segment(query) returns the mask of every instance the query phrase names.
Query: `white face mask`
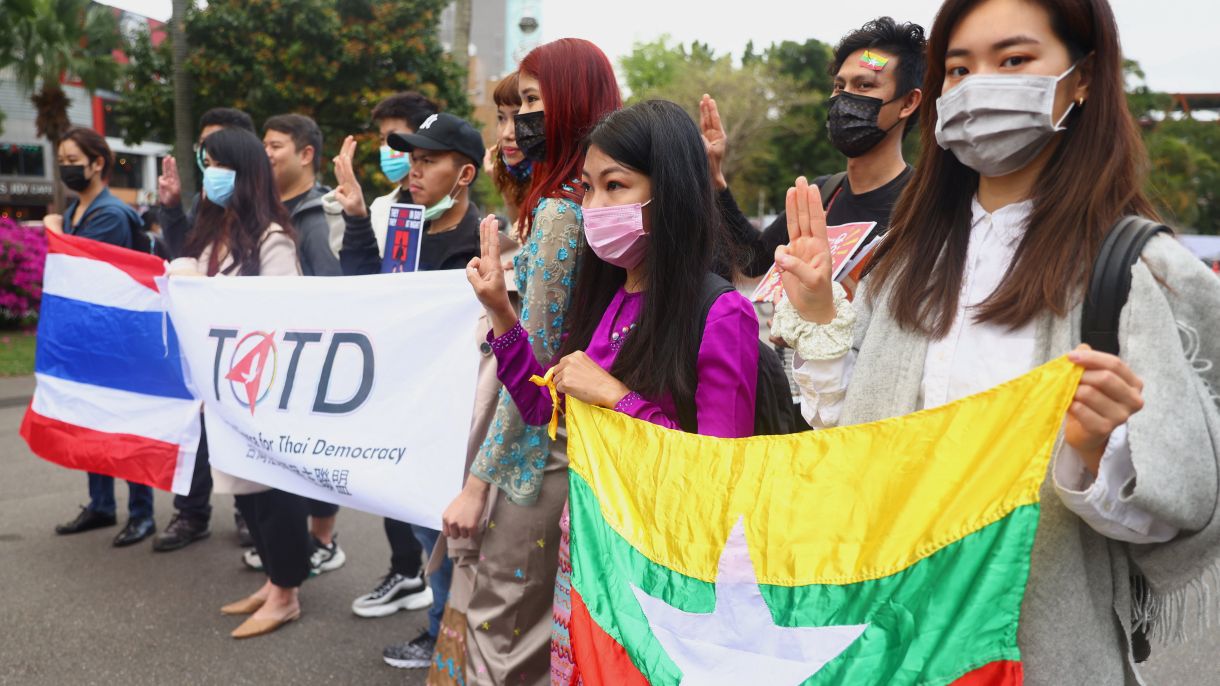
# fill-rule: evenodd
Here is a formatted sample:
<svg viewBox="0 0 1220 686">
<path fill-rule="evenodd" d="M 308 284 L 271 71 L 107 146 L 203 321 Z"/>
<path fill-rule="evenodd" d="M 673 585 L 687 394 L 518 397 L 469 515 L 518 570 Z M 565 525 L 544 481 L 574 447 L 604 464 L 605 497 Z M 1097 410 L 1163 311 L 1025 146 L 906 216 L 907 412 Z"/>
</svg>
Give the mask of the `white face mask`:
<svg viewBox="0 0 1220 686">
<path fill-rule="evenodd" d="M 1019 75 L 976 75 L 967 77 L 956 87 L 936 100 L 938 117 L 935 133 L 938 144 L 955 155 L 960 162 L 986 177 L 1004 176 L 1024 168 L 1042 151 L 1056 133 L 1063 130 L 1062 124 L 1075 105 L 1073 101 L 1057 122 L 1052 118 L 1058 83 L 1076 69 L 1074 65 L 1059 76 Z"/>
</svg>

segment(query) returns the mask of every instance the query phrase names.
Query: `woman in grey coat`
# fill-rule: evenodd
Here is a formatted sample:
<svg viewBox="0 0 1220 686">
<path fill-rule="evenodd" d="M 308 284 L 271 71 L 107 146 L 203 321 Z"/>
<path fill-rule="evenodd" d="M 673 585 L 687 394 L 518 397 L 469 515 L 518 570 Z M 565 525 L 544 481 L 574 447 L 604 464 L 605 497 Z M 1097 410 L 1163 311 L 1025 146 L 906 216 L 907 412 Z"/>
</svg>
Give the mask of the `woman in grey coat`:
<svg viewBox="0 0 1220 686">
<path fill-rule="evenodd" d="M 790 244 L 776 251 L 788 299 L 776 312 L 773 331 L 795 347 L 804 414 L 814 428 L 867 422 L 933 407 L 995 385 L 1066 353 L 1086 369 L 1042 490 L 1042 507 L 1018 636 L 1028 684 L 1141 684 L 1131 645 L 1137 628 L 1160 640 L 1184 636 L 1187 617 L 1205 611 L 1219 578 L 1220 526 L 1216 521 L 1220 411 L 1216 390 L 1220 385 L 1220 282 L 1169 235 L 1155 236 L 1131 271 L 1131 291 L 1121 315 L 1119 357 L 1081 347 L 1081 304 L 1092 266 L 1106 233 L 1124 215 L 1155 216 L 1141 190 L 1147 161 L 1135 124 L 1126 109 L 1117 28 L 1107 0 L 945 0 L 931 33 L 925 97 L 938 105 L 922 122 L 923 158 L 895 210 L 890 231 L 852 303 L 832 280 L 822 207 L 815 188 L 800 179 L 788 195 Z M 1132 574 L 1147 581 L 1133 595 Z"/>
</svg>

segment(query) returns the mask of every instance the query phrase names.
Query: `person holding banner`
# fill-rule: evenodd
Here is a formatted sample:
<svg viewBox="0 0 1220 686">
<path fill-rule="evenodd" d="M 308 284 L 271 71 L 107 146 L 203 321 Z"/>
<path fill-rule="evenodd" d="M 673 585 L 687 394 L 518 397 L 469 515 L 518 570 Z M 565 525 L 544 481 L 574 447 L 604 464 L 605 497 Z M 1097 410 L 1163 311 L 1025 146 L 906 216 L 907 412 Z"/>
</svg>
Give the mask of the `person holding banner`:
<svg viewBox="0 0 1220 686">
<path fill-rule="evenodd" d="M 301 273 L 291 221 L 275 190 L 270 163 L 259 138 L 246 131 L 232 128 L 215 132 L 204 140 L 203 195 L 194 227 L 188 235 L 182 257 L 170 264 L 170 276 L 297 276 Z M 299 587 L 310 574 L 310 559 L 313 549 L 308 529 L 305 498 L 226 474 L 212 469 L 216 492 L 235 494 L 237 507 L 246 521 L 268 579 L 256 593 L 221 608 L 223 615 L 250 615 L 231 635 L 239 639 L 266 634 L 300 617 Z"/>
<path fill-rule="evenodd" d="M 78 194 L 78 199 L 69 204 L 64 215 L 51 214 L 44 218 L 44 225 L 48 230 L 80 236 L 123 247 L 131 247 L 133 227 L 139 226 L 139 218 L 132 209 L 109 192 L 107 184 L 114 162 L 114 155 L 102 135 L 88 128 L 75 128 L 68 131 L 58 145 L 57 155 L 61 179 L 68 188 Z M 114 525 L 116 508 L 113 477 L 90 472 L 87 476 L 90 501 L 72 521 L 55 527 L 56 533 L 62 535 L 77 533 Z M 156 529 L 153 517 L 153 495 L 151 486 L 129 481 L 128 522 L 113 540 L 115 548 L 133 545 L 153 535 Z"/>
<path fill-rule="evenodd" d="M 1153 235 L 1136 262 L 1117 264 L 1131 279 L 1116 337 L 1118 355 L 1081 345 L 1084 301 L 1095 261 L 1108 260 L 1102 246 L 1124 216 L 1155 216 L 1142 190 L 1147 159 L 1125 100 L 1122 55 L 1115 18 L 1107 0 L 946 0 L 931 32 L 925 92 L 937 108 L 922 119 L 923 156 L 894 213 L 892 226 L 853 304 L 829 277 L 825 216 L 817 190 L 799 178 L 786 199 L 790 244 L 776 251 L 788 300 L 778 307 L 773 330 L 796 349 L 805 415 L 815 427 L 864 423 L 935 407 L 999 384 L 1064 353 L 1085 369 L 1045 483 L 1018 641 L 1028 684 L 1141 684 L 1137 666 L 1150 649 L 1146 637 L 1181 637 L 1187 617 L 1205 602 L 1194 590 L 1218 569 L 1220 522 L 1216 521 L 1218 460 L 1220 360 L 1220 282 L 1169 235 Z"/>
<path fill-rule="evenodd" d="M 445 511 L 447 537 L 480 536 L 477 568 L 467 612 L 468 678 L 481 684 L 543 684 L 549 681 L 552 601 L 560 538 L 559 521 L 567 492 L 565 437 L 550 441 L 545 427 L 527 426 L 508 393 L 501 391 L 491 427 L 461 493 Z M 517 224 L 526 241 L 513 261 L 522 305 L 521 324 L 528 332 L 530 348 L 539 360 L 550 360 L 558 353 L 567 325 L 567 312 L 581 254 L 582 217 L 580 175 L 584 156 L 583 135 L 607 114 L 622 106 L 612 64 L 596 45 L 581 39 L 562 39 L 534 48 L 520 64 L 518 85 L 522 106 L 515 118 L 516 144 L 533 163 L 532 180 Z"/>
<path fill-rule="evenodd" d="M 711 273 L 715 247 L 721 244 L 715 204 L 699 130 L 687 114 L 675 103 L 653 100 L 611 114 L 591 132 L 582 172 L 584 228 L 580 249 L 588 249 L 573 294 L 569 333 L 546 375 L 559 393 L 669 428 L 722 437 L 741 437 L 753 434 L 758 352 L 758 323 L 751 303 L 730 287 L 715 298 L 707 311 L 702 309 L 708 279 L 729 285 Z M 545 372 L 509 302 L 492 218 L 483 222 L 483 253 L 466 271 L 494 326 L 489 339 L 498 361 L 497 374 L 528 424 L 557 426 L 558 409 L 549 390 L 530 381 Z M 554 611 L 556 627 L 551 666 L 553 682 L 576 683 L 566 625 L 570 610 L 570 565 L 567 561 L 565 510 Z"/>
</svg>

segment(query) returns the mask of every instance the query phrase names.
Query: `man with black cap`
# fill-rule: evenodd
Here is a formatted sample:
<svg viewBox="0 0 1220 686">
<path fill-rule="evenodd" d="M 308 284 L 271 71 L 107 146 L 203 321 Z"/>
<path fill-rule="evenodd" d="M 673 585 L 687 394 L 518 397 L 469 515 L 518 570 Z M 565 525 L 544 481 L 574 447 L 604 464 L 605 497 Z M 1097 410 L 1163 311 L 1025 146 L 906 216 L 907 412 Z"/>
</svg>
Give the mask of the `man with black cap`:
<svg viewBox="0 0 1220 686">
<path fill-rule="evenodd" d="M 410 171 L 404 182 L 412 203 L 425 206 L 424 234 L 420 243 L 419 270 L 461 269 L 480 252 L 479 224 L 481 217 L 479 208 L 469 200 L 470 187 L 476 179 L 484 151 L 481 137 L 470 123 L 446 112 L 429 115 L 413 133 L 389 133 L 385 142 L 393 149 L 410 154 Z M 452 576 L 452 563 L 446 558 L 440 569 L 428 577 L 432 593 L 426 594 L 421 578 L 408 578 L 393 569 L 374 591 L 356 599 L 351 608 L 360 617 L 382 617 L 403 609 L 423 608 L 430 597 L 429 627 L 413 640 L 389 646 L 382 652 L 385 663 L 402 668 L 428 668 L 431 663 Z M 338 186 L 333 197 L 343 206 L 346 228 L 340 259 L 345 275 L 379 273 L 383 257 L 352 164 L 356 143 L 350 136 L 334 161 Z M 395 558 L 417 551 L 401 540 L 407 525 L 387 519 L 386 530 Z M 425 556 L 431 554 L 441 532 L 412 524 L 409 528 L 422 546 Z M 386 227 L 378 227 L 385 236 Z"/>
<path fill-rule="evenodd" d="M 406 185 L 413 203 L 425 207 L 425 229 L 420 248 L 419 267 L 420 271 L 464 268 L 467 262 L 480 252 L 478 227 L 481 217 L 479 209 L 470 200 L 470 187 L 476 180 L 484 150 L 480 135 L 468 122 L 448 113 L 429 115 L 414 133 L 390 133 L 386 143 L 395 150 L 409 153 L 411 163 Z M 356 143 L 349 137 L 335 163 L 338 182 L 335 198 L 343 207 L 347 225 L 340 257 L 345 275 L 378 273 L 382 258 L 361 190 L 350 165 Z"/>
</svg>

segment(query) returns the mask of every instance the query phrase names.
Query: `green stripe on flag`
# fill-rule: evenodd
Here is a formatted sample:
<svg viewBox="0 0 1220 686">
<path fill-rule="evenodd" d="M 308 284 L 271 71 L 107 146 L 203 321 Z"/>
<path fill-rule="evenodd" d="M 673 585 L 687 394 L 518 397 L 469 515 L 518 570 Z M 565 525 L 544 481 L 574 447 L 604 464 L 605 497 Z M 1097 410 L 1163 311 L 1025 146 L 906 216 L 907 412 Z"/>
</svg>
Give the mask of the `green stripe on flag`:
<svg viewBox="0 0 1220 686">
<path fill-rule="evenodd" d="M 805 684 L 948 684 L 972 669 L 997 660 L 1020 660 L 1015 635 L 1029 567 L 1029 556 L 1040 510 L 1037 504 L 1020 507 L 1001 520 L 952 543 L 901 572 L 885 578 L 844 586 L 818 585 L 798 587 L 760 586 L 777 625 L 790 626 L 870 625 L 858 641 Z M 630 588 L 631 583 L 676 608 L 693 613 L 711 613 L 715 606 L 715 585 L 682 575 L 644 557 L 604 521 L 595 492 L 576 472 L 570 472 L 572 581 L 598 625 L 624 647 L 652 684 L 678 684 L 682 674 L 654 636 Z"/>
</svg>

